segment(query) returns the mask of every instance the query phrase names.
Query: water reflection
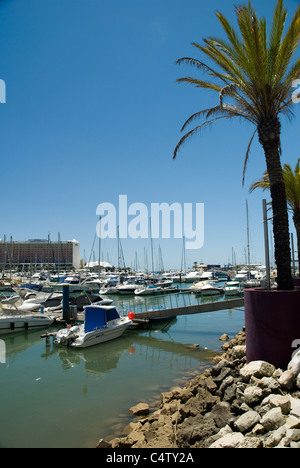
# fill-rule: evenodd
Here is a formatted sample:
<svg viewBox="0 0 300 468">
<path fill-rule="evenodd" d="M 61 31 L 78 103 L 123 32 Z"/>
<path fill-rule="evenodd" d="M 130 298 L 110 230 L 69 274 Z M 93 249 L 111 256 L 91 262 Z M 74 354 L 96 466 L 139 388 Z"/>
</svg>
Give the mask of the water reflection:
<svg viewBox="0 0 300 468">
<path fill-rule="evenodd" d="M 1 407 L 0 430 L 0 445 L 7 447 L 74 447 L 95 446 L 99 439 L 110 434 L 112 426 L 124 418 L 130 418 L 129 408 L 141 401 L 149 401 L 170 387 L 188 373 L 210 365 L 212 358 L 220 345 L 219 338 L 223 333 L 236 334 L 244 324 L 243 312 L 234 312 L 221 311 L 213 313 L 179 317 L 167 322 L 159 324 L 148 330 L 127 330 L 123 336 L 113 341 L 85 349 L 66 348 L 54 344 L 51 337 L 49 347 L 41 336 L 45 331 L 33 331 L 3 336 L 0 351 L 0 395 Z M 122 305 L 129 310 L 131 299 L 122 299 Z M 53 325 L 48 331 L 59 330 L 60 325 Z"/>
</svg>

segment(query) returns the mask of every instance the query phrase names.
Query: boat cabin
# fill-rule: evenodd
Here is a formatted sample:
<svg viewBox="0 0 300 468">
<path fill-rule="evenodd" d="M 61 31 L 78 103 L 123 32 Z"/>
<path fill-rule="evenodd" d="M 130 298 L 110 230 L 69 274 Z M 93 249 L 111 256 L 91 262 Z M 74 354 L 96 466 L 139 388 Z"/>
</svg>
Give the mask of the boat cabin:
<svg viewBox="0 0 300 468">
<path fill-rule="evenodd" d="M 88 306 L 85 310 L 85 319 L 84 328 L 86 333 L 99 329 L 107 327 L 107 323 L 113 320 L 120 318 L 119 314 L 114 306 Z"/>
</svg>

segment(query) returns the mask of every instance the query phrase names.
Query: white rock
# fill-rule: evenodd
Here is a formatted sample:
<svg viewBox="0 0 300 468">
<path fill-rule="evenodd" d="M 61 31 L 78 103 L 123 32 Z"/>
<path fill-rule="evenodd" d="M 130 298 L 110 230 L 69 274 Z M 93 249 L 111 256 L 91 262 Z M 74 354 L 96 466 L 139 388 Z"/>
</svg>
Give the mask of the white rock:
<svg viewBox="0 0 300 468">
<path fill-rule="evenodd" d="M 292 397 L 290 397 L 291 405 L 291 414 L 294 414 L 296 417 L 300 410 L 300 399 Z"/>
<path fill-rule="evenodd" d="M 244 435 L 239 432 L 235 433 L 233 433 L 227 434 L 218 440 L 213 443 L 209 448 L 235 448 L 238 444 L 244 440 Z"/>
<path fill-rule="evenodd" d="M 242 345 L 237 345 L 232 348 L 232 359 L 242 359 L 246 354 L 246 346 Z"/>
<path fill-rule="evenodd" d="M 284 424 L 284 418 L 280 408 L 273 408 L 270 410 L 261 418 L 260 423 L 264 428 L 267 432 L 275 430 L 279 427 Z"/>
<path fill-rule="evenodd" d="M 284 415 L 286 415 L 290 412 L 291 408 L 291 403 L 290 396 L 288 395 L 270 395 L 268 402 L 271 406 L 272 408 L 279 407 Z"/>
<path fill-rule="evenodd" d="M 294 375 L 298 375 L 300 372 L 300 349 L 293 357 L 289 363 L 288 366 L 288 370 L 292 371 Z"/>
<path fill-rule="evenodd" d="M 277 446 L 284 437 L 286 433 L 286 429 L 283 425 L 276 430 L 270 433 L 270 435 L 265 439 L 264 443 L 264 447 L 267 448 L 271 448 Z"/>
<path fill-rule="evenodd" d="M 285 426 L 289 429 L 300 429 L 300 419 L 297 418 L 297 417 L 289 415 L 285 422 Z"/>
<path fill-rule="evenodd" d="M 296 377 L 294 373 L 290 370 L 286 370 L 281 376 L 278 381 L 282 388 L 287 391 L 291 391 L 293 388 L 296 382 Z"/>
<path fill-rule="evenodd" d="M 236 420 L 234 424 L 238 431 L 242 432 L 243 433 L 248 431 L 259 422 L 261 418 L 259 414 L 255 411 L 248 411 L 242 415 Z"/>
<path fill-rule="evenodd" d="M 251 405 L 252 404 L 259 402 L 260 399 L 261 401 L 263 394 L 263 390 L 260 388 L 256 386 L 250 386 L 245 389 L 244 394 L 243 396 L 246 403 Z"/>
<path fill-rule="evenodd" d="M 252 361 L 244 366 L 240 371 L 240 373 L 245 380 L 249 380 L 252 376 L 259 378 L 266 377 L 271 377 L 275 371 L 276 369 L 273 365 L 264 361 Z"/>
</svg>

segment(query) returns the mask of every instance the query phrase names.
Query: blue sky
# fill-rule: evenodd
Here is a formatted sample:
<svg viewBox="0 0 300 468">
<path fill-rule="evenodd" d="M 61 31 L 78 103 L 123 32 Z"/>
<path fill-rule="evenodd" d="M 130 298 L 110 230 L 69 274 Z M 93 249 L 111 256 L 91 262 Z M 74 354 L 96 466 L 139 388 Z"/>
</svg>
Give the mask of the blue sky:
<svg viewBox="0 0 300 468">
<path fill-rule="evenodd" d="M 183 146 L 176 160 L 172 160 L 173 151 L 181 136 L 180 127 L 191 114 L 215 103 L 215 95 L 175 81 L 179 77 L 196 74 L 189 66 L 177 66 L 174 61 L 183 56 L 199 57 L 191 42 L 200 42 L 204 37 L 223 34 L 214 11 L 219 10 L 234 22 L 234 1 L 215 0 L 207 2 L 197 0 L 1 0 L 0 5 L 0 78 L 6 82 L 6 104 L 0 104 L 1 208 L 0 236 L 20 240 L 32 238 L 46 238 L 67 240 L 75 238 L 81 243 L 81 256 L 90 257 L 97 221 L 96 210 L 99 203 L 110 202 L 117 206 L 119 194 L 127 194 L 129 203 L 140 202 L 150 207 L 150 203 L 205 203 L 205 240 L 202 249 L 186 251 L 188 267 L 194 262 L 225 263 L 231 260 L 233 248 L 237 262 L 244 262 L 247 241 L 245 204 L 248 199 L 251 252 L 251 261 L 264 263 L 262 216 L 262 198 L 269 196 L 259 190 L 248 194 L 249 185 L 262 175 L 265 169 L 264 155 L 257 141 L 253 145 L 247 170 L 245 188 L 241 187 L 245 152 L 254 128 L 236 121 L 219 122 Z M 290 124 L 283 121 L 282 160 L 294 166 L 300 154 L 299 109 L 295 104 L 295 118 Z M 155 258 L 160 245 L 165 268 L 181 268 L 182 241 L 177 239 L 156 239 L 154 243 Z M 140 267 L 144 267 L 144 248 L 150 260 L 150 241 L 123 239 L 122 244 L 126 263 L 131 266 L 137 251 Z M 253 0 L 258 13 L 270 19 L 276 2 L 272 0 Z M 103 258 L 115 264 L 117 248 L 115 240 L 103 239 Z M 294 0 L 285 0 L 291 17 L 298 3 Z"/>
</svg>

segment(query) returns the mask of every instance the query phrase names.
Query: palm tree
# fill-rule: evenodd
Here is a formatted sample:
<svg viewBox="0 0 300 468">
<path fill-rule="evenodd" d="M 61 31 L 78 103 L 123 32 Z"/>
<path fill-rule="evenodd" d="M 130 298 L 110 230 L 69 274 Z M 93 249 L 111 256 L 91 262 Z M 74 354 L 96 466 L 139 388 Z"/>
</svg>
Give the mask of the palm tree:
<svg viewBox="0 0 300 468">
<path fill-rule="evenodd" d="M 287 201 L 289 209 L 293 212 L 293 221 L 295 226 L 297 238 L 298 260 L 300 253 L 300 158 L 299 158 L 295 167 L 294 172 L 289 164 L 284 164 L 283 169 L 283 174 L 285 185 Z M 270 183 L 267 170 L 263 176 L 263 178 L 253 183 L 250 187 L 250 192 L 258 188 L 262 188 L 264 191 L 270 188 Z"/>
<path fill-rule="evenodd" d="M 191 123 L 204 116 L 206 121 L 186 133 L 179 141 L 174 151 L 173 158 L 176 158 L 179 149 L 188 139 L 196 134 L 204 127 L 220 119 L 242 118 L 255 125 L 255 130 L 248 145 L 245 161 L 243 179 L 252 141 L 256 133 L 264 151 L 267 169 L 269 175 L 273 214 L 273 230 L 278 278 L 278 289 L 288 290 L 294 288 L 291 267 L 291 256 L 287 207 L 285 188 L 280 158 L 280 144 L 281 124 L 279 118 L 280 114 L 292 116 L 292 85 L 294 80 L 300 77 L 300 61 L 299 57 L 292 65 L 292 59 L 300 42 L 300 6 L 299 4 L 284 35 L 287 13 L 282 0 L 277 1 L 268 38 L 265 18 L 259 19 L 250 2 L 246 5 L 236 8 L 239 34 L 219 11 L 216 14 L 227 36 L 227 40 L 211 37 L 204 39 L 204 45 L 192 44 L 209 59 L 209 65 L 197 59 L 186 57 L 179 59 L 177 63 L 187 63 L 206 73 L 210 77 L 206 81 L 189 77 L 181 78 L 176 81 L 189 83 L 201 88 L 213 90 L 218 93 L 219 101 L 217 105 L 193 114 L 182 127 L 182 132 Z M 227 97 L 229 104 L 224 102 Z"/>
</svg>

